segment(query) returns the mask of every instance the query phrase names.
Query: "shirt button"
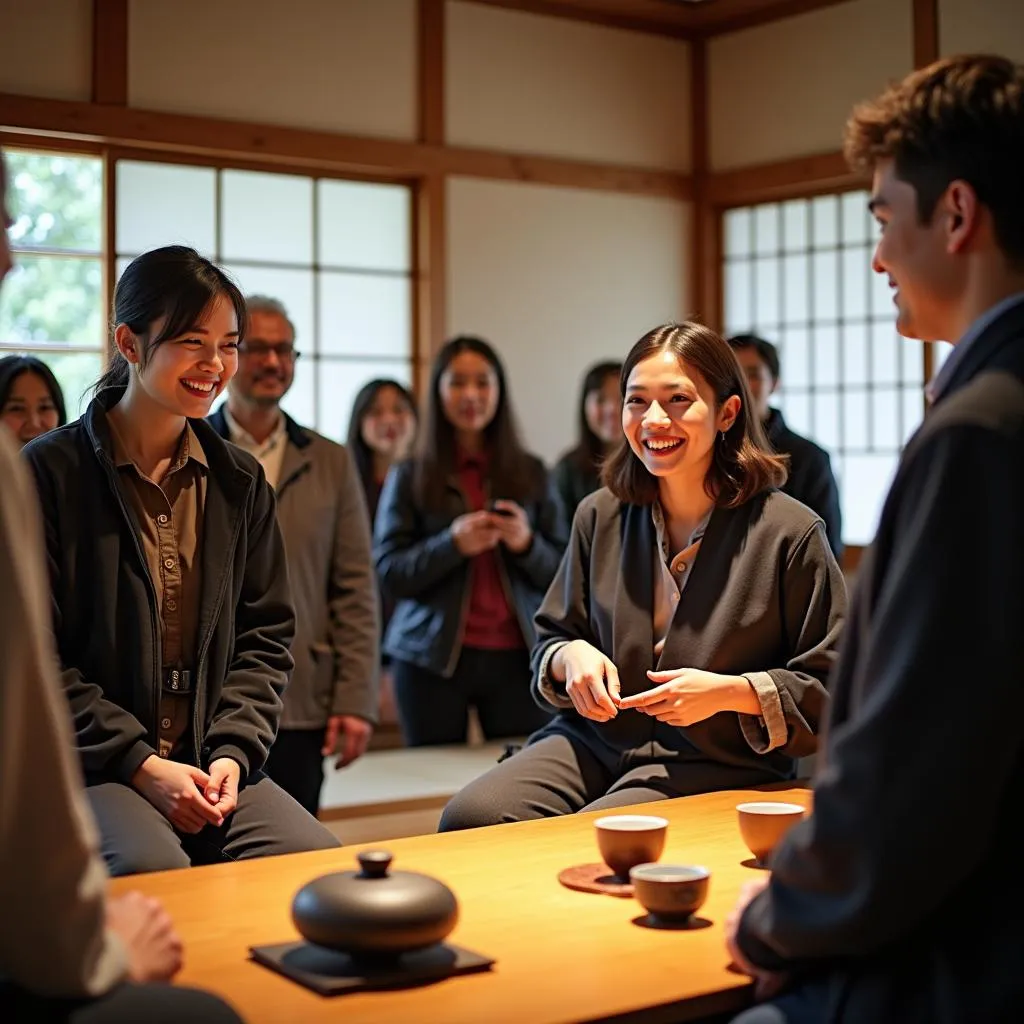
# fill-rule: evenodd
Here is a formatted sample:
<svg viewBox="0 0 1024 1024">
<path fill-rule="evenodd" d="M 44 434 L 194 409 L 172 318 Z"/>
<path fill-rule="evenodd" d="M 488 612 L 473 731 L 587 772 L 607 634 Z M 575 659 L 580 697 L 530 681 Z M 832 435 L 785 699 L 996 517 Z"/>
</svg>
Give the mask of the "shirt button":
<svg viewBox="0 0 1024 1024">
<path fill-rule="evenodd" d="M 161 721 L 161 727 L 164 729 L 171 729 L 172 721 L 170 717 L 164 717 Z"/>
<path fill-rule="evenodd" d="M 170 570 L 174 569 L 175 565 L 175 560 L 172 558 L 165 559 L 163 564 L 166 569 Z"/>
<path fill-rule="evenodd" d="M 169 522 L 169 517 L 165 514 L 160 514 L 157 518 L 157 522 L 161 525 L 165 525 Z"/>
<path fill-rule="evenodd" d="M 168 610 L 174 612 L 177 608 L 177 602 L 171 598 L 166 601 L 166 606 Z"/>
</svg>

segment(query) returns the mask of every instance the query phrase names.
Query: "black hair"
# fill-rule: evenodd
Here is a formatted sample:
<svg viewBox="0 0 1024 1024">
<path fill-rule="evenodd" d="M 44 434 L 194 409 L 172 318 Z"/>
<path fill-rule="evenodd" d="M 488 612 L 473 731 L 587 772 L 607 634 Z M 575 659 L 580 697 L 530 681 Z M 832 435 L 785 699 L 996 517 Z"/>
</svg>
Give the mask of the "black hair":
<svg viewBox="0 0 1024 1024">
<path fill-rule="evenodd" d="M 27 373 L 31 373 L 40 377 L 46 385 L 58 414 L 58 426 L 63 426 L 67 421 L 66 407 L 61 387 L 52 371 L 46 363 L 36 357 L 28 355 L 12 355 L 0 359 L 0 409 L 6 404 L 10 392 L 16 379 Z"/>
<path fill-rule="evenodd" d="M 346 444 L 355 461 L 358 473 L 366 494 L 370 494 L 374 485 L 373 474 L 373 453 L 362 436 L 363 421 L 379 392 L 386 388 L 394 388 L 408 405 L 414 417 L 419 418 L 415 399 L 411 392 L 402 384 L 392 379 L 379 378 L 370 381 L 361 388 L 354 400 L 350 418 Z"/>
<path fill-rule="evenodd" d="M 606 453 L 605 443 L 596 435 L 589 425 L 586 414 L 586 402 L 588 395 L 601 390 L 609 378 L 618 381 L 622 368 L 621 361 L 602 361 L 591 366 L 585 373 L 579 395 L 577 429 L 577 444 L 569 453 L 569 458 L 573 459 L 580 467 L 589 472 L 598 472 Z"/>
<path fill-rule="evenodd" d="M 425 423 L 421 431 L 414 480 L 415 492 L 422 508 L 442 508 L 448 478 L 456 466 L 456 442 L 455 429 L 443 412 L 440 391 L 441 378 L 449 365 L 458 355 L 468 351 L 479 355 L 489 363 L 497 379 L 499 394 L 495 415 L 483 431 L 485 444 L 490 456 L 491 496 L 523 503 L 536 499 L 543 493 L 545 479 L 522 444 L 513 411 L 503 364 L 493 346 L 482 338 L 461 334 L 450 340 L 438 351 L 433 363 L 426 400 Z"/>
<path fill-rule="evenodd" d="M 778 381 L 781 372 L 780 361 L 777 348 L 774 344 L 755 334 L 740 334 L 727 339 L 729 345 L 736 351 L 752 348 L 769 369 L 773 382 Z"/>
<path fill-rule="evenodd" d="M 214 299 L 220 295 L 226 296 L 234 307 L 238 324 L 238 342 L 242 342 L 246 326 L 246 309 L 244 297 L 236 284 L 223 270 L 191 248 L 179 244 L 151 250 L 134 259 L 124 271 L 116 287 L 113 306 L 113 325 L 127 325 L 140 341 L 140 366 L 146 365 L 154 349 L 166 341 L 186 333 L 202 320 Z M 129 362 L 118 352 L 93 389 L 98 392 L 106 388 L 126 386 L 129 381 Z M 151 326 L 163 317 L 164 323 L 158 335 L 149 337 Z"/>
</svg>

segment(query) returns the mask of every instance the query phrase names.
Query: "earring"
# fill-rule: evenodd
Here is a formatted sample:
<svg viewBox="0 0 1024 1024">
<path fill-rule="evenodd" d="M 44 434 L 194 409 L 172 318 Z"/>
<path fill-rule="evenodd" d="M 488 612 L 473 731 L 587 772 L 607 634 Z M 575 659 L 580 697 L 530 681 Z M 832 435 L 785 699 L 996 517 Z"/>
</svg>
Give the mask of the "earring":
<svg viewBox="0 0 1024 1024">
<path fill-rule="evenodd" d="M 724 430 L 720 432 L 720 438 L 723 444 L 725 443 L 726 437 L 726 433 Z"/>
</svg>

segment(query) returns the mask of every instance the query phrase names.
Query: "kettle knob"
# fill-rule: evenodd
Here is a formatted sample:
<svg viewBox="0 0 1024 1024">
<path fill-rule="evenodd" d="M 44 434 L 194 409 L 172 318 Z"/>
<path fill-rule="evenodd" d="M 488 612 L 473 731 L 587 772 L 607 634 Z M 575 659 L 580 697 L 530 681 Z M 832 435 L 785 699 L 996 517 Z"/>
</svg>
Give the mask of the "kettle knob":
<svg viewBox="0 0 1024 1024">
<path fill-rule="evenodd" d="M 360 865 L 362 877 L 371 878 L 387 878 L 389 868 L 393 859 L 392 854 L 384 850 L 369 850 L 357 853 L 357 859 Z"/>
</svg>

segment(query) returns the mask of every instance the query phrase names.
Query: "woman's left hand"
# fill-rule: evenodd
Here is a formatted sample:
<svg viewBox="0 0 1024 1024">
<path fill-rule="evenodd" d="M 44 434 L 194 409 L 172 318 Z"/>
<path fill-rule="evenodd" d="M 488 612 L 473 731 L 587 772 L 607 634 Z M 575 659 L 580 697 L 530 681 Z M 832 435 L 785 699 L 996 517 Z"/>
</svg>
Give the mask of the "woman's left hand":
<svg viewBox="0 0 1024 1024">
<path fill-rule="evenodd" d="M 513 554 L 523 554 L 529 549 L 533 538 L 533 531 L 525 511 L 519 504 L 510 500 L 500 499 L 493 502 L 493 518 L 502 542 Z"/>
<path fill-rule="evenodd" d="M 241 769 L 238 763 L 228 756 L 212 761 L 209 767 L 209 782 L 204 790 L 206 798 L 225 818 L 234 811 L 237 806 Z"/>
<path fill-rule="evenodd" d="M 734 710 L 730 696 L 738 681 L 749 690 L 749 684 L 741 677 L 727 676 L 696 669 L 675 669 L 660 671 L 648 671 L 647 675 L 656 687 L 638 694 L 621 698 L 618 703 L 620 709 L 634 708 L 669 725 L 687 727 L 723 711 Z"/>
</svg>

